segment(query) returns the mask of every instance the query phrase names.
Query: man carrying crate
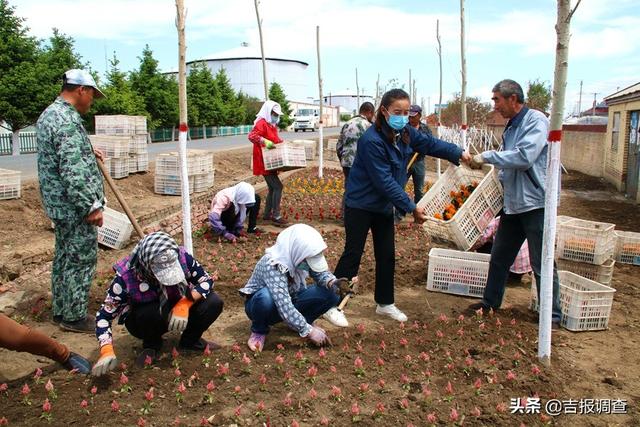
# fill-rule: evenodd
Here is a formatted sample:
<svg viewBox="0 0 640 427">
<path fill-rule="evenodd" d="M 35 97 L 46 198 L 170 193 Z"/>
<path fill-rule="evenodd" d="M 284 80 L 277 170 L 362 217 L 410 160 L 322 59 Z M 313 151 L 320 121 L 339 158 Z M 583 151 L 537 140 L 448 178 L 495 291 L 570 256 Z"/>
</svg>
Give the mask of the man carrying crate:
<svg viewBox="0 0 640 427">
<path fill-rule="evenodd" d="M 541 283 L 540 278 L 544 221 L 545 185 L 547 157 L 547 136 L 549 132 L 549 121 L 543 113 L 524 106 L 524 96 L 522 88 L 516 81 L 506 79 L 496 84 L 493 89 L 494 108 L 505 118 L 509 119 L 503 134 L 503 151 L 486 151 L 473 157 L 471 167 L 480 168 L 484 162 L 492 164 L 500 170 L 499 176 L 504 190 L 504 210 L 493 244 L 487 281 L 482 301 L 469 306 L 470 310 L 497 310 L 501 306 L 510 267 L 513 263 L 525 239 L 528 241 L 531 266 L 537 283 Z M 552 322 L 554 330 L 558 328 L 562 316 L 559 298 L 559 278 L 554 264 Z"/>
<path fill-rule="evenodd" d="M 94 319 L 87 314 L 89 291 L 95 272 L 97 260 L 97 227 L 102 226 L 103 220 L 102 212 L 106 204 L 102 178 L 95 158 L 102 155 L 94 152 L 80 116 L 89 110 L 95 97 L 104 97 L 89 72 L 78 69 L 72 69 L 64 73 L 62 91 L 53 103 L 42 113 L 37 122 L 38 177 L 42 200 L 47 215 L 55 224 L 55 251 L 51 275 L 52 305 L 53 318 L 63 329 L 75 332 L 93 332 L 95 325 Z"/>
</svg>

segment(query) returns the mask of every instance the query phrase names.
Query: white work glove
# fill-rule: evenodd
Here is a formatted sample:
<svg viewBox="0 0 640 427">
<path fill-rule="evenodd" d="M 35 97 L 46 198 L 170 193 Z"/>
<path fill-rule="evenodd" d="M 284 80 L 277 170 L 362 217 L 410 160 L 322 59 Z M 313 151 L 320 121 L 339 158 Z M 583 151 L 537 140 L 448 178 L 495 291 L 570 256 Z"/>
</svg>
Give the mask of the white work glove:
<svg viewBox="0 0 640 427">
<path fill-rule="evenodd" d="M 193 305 L 193 301 L 191 301 L 185 297 L 182 297 L 176 304 L 171 311 L 169 318 L 168 327 L 168 331 L 176 331 L 181 332 L 185 330 L 187 326 L 188 322 L 189 312 L 190 307 Z"/>
<path fill-rule="evenodd" d="M 115 354 L 113 348 L 112 344 L 106 344 L 101 347 L 100 352 L 100 356 L 98 360 L 92 369 L 92 375 L 97 377 L 102 376 L 113 370 L 117 365 L 117 359 Z"/>
<path fill-rule="evenodd" d="M 312 329 L 309 333 L 306 338 L 307 338 L 317 346 L 319 347 L 327 345 L 331 345 L 331 341 L 330 339 L 324 330 L 316 326 L 312 326 Z"/>
<path fill-rule="evenodd" d="M 472 157 L 472 158 L 468 166 L 472 169 L 481 169 L 482 165 L 485 163 L 483 158 L 481 154 L 477 154 Z"/>
</svg>

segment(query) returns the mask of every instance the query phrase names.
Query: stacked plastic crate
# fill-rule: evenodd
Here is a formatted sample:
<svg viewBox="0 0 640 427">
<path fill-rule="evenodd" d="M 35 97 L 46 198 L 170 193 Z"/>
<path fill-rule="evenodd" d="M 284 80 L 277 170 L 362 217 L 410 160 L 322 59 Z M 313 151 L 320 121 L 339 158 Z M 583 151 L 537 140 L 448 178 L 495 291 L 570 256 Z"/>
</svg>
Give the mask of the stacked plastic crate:
<svg viewBox="0 0 640 427">
<path fill-rule="evenodd" d="M 180 162 L 178 152 L 162 153 L 156 157 L 155 169 L 154 190 L 156 194 L 175 195 L 181 195 Z M 214 182 L 213 153 L 203 150 L 187 150 L 187 171 L 189 182 L 189 192 L 201 192 L 205 191 L 213 186 Z"/>
<path fill-rule="evenodd" d="M 130 173 L 148 171 L 148 155 L 147 142 L 148 136 L 145 116 L 108 115 L 110 116 L 95 116 L 95 127 L 96 135 L 91 137 L 93 145 L 97 148 L 102 149 L 110 160 L 110 173 L 113 178 L 124 178 Z"/>
<path fill-rule="evenodd" d="M 0 169 L 0 200 L 7 200 L 9 199 L 20 198 L 21 192 L 21 172 L 12 170 L 4 169 Z"/>
</svg>

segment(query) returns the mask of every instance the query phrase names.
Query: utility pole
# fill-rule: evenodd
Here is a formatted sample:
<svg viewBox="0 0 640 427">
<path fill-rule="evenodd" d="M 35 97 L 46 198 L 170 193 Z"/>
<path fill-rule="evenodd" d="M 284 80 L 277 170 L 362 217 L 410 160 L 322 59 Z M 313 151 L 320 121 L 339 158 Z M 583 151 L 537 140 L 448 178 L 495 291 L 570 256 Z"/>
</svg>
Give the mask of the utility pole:
<svg viewBox="0 0 640 427">
<path fill-rule="evenodd" d="M 355 70 L 356 74 L 356 98 L 357 102 L 355 114 L 357 114 L 359 110 L 360 102 L 360 95 L 358 77 L 358 71 L 357 66 Z"/>
<path fill-rule="evenodd" d="M 417 103 L 417 92 L 415 79 L 413 80 L 412 89 L 413 90 L 412 101 L 413 103 Z"/>
<path fill-rule="evenodd" d="M 595 92 L 593 92 L 594 97 L 592 109 L 592 116 L 595 116 L 595 111 L 597 102 L 597 98 L 596 98 L 599 93 Z"/>
<path fill-rule="evenodd" d="M 265 93 L 264 98 L 266 102 L 268 99 L 268 84 L 266 68 L 266 61 L 264 51 L 263 35 L 261 26 L 262 22 L 260 18 L 258 4 L 258 0 L 254 0 L 256 14 L 259 32 L 260 43 L 262 60 L 263 70 L 264 93 Z"/>
<path fill-rule="evenodd" d="M 464 4 L 464 0 L 460 0 L 460 12 L 461 32 L 460 36 L 461 44 L 461 60 L 462 88 L 461 92 L 462 114 L 461 120 L 462 144 L 462 148 L 466 150 L 467 148 L 466 140 L 467 122 L 466 88 L 467 84 L 466 75 L 466 64 L 465 41 L 465 25 Z"/>
<path fill-rule="evenodd" d="M 412 73 L 410 68 L 409 70 L 409 80 L 408 93 L 410 98 L 411 98 L 412 94 Z M 412 103 L 412 99 L 410 99 L 410 103 L 411 101 Z"/>
<path fill-rule="evenodd" d="M 582 116 L 581 115 L 581 106 L 582 96 L 583 86 L 583 82 L 581 79 L 580 84 L 580 89 L 578 105 L 578 117 Z"/>
<path fill-rule="evenodd" d="M 380 97 L 379 90 L 379 84 L 380 76 L 379 72 L 377 77 L 376 84 L 376 91 L 375 106 L 377 106 L 379 102 L 378 101 Z"/>
</svg>

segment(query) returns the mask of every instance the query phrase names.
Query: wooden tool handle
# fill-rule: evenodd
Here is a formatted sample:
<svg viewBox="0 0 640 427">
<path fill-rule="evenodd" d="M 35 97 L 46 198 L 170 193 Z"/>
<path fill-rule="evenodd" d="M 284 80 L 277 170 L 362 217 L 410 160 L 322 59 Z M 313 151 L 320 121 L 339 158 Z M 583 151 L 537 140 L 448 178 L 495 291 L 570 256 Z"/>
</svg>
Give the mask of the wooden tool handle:
<svg viewBox="0 0 640 427">
<path fill-rule="evenodd" d="M 344 308 L 351 297 L 353 295 L 350 293 L 345 296 L 345 297 L 339 305 L 338 308 L 338 310 L 343 310 L 343 308 Z"/>
<path fill-rule="evenodd" d="M 415 161 L 419 153 L 415 152 L 417 153 L 414 153 L 407 167 L 407 171 L 408 173 L 411 167 Z"/>
<path fill-rule="evenodd" d="M 124 198 L 116 187 L 114 182 L 109 173 L 106 169 L 103 162 L 97 158 L 96 159 L 98 166 L 109 186 L 111 188 L 126 214 L 134 228 L 140 238 L 144 238 L 144 233 L 130 209 Z"/>
</svg>

